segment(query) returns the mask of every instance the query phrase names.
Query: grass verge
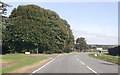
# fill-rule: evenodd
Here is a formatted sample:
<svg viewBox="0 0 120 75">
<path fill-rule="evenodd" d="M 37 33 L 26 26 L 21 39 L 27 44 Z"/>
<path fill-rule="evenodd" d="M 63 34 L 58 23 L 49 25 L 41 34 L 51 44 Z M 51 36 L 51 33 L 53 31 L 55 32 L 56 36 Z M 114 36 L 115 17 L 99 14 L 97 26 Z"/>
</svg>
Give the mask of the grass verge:
<svg viewBox="0 0 120 75">
<path fill-rule="evenodd" d="M 12 71 L 16 70 L 23 67 L 31 65 L 39 61 L 41 61 L 48 58 L 49 57 L 41 57 L 37 56 L 39 57 L 31 56 L 26 56 L 12 55 L 2 55 L 2 64 L 4 67 L 2 69 L 2 73 L 8 73 Z"/>
<path fill-rule="evenodd" d="M 96 57 L 95 54 L 89 54 L 87 55 L 101 60 L 103 60 L 108 62 L 117 63 L 115 64 L 120 64 L 119 56 L 113 56 L 105 54 L 101 54 L 101 56 L 98 54 Z"/>
</svg>

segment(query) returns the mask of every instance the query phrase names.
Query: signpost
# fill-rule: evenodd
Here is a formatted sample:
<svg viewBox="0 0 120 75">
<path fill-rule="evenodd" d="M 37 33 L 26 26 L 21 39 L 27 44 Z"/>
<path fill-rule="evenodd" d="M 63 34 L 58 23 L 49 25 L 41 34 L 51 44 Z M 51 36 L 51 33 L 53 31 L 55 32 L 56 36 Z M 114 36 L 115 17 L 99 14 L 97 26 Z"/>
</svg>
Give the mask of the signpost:
<svg viewBox="0 0 120 75">
<path fill-rule="evenodd" d="M 99 51 L 100 57 L 103 49 L 104 48 L 98 48 L 96 49 L 99 50 Z"/>
</svg>

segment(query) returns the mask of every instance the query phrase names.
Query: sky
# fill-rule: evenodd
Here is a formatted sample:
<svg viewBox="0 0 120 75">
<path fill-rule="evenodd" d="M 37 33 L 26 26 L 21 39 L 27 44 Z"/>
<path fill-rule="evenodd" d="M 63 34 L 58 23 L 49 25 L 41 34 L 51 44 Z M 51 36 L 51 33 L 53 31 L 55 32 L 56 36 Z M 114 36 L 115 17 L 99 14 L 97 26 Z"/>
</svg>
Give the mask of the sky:
<svg viewBox="0 0 120 75">
<path fill-rule="evenodd" d="M 13 6 L 9 8 L 8 7 L 8 11 L 7 16 L 10 15 L 10 12 L 19 5 L 21 5 L 34 4 L 46 9 L 49 9 L 58 13 L 61 18 L 67 20 L 71 27 L 71 29 L 76 40 L 79 37 L 83 37 L 85 38 L 87 43 L 90 44 L 99 44 L 110 45 L 114 45 L 118 44 L 118 3 L 116 2 L 30 2 L 26 1 L 28 2 L 4 2 Z"/>
</svg>

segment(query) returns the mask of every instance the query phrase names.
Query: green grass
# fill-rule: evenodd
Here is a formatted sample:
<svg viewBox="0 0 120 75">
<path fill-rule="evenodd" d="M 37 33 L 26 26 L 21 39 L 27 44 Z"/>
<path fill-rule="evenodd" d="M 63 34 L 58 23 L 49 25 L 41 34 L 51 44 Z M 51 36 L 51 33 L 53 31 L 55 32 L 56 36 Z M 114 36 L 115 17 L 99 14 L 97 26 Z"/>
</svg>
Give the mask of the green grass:
<svg viewBox="0 0 120 75">
<path fill-rule="evenodd" d="M 118 64 L 120 64 L 119 56 L 113 56 L 105 54 L 102 54 L 101 57 L 98 53 L 98 56 L 96 56 L 93 54 L 92 54 L 87 55 L 98 59 L 99 59 L 110 62 Z"/>
<path fill-rule="evenodd" d="M 4 61 L 5 59 L 5 62 L 8 62 L 7 66 L 8 64 L 8 66 L 2 68 L 2 73 L 7 73 L 18 69 L 23 67 L 31 65 L 39 61 L 41 61 L 45 59 L 47 59 L 47 57 L 41 57 L 37 56 L 39 57 L 35 56 L 26 56 L 12 55 L 3 55 L 2 61 L 3 60 Z M 10 65 L 9 62 L 9 61 L 13 61 L 13 65 L 12 62 Z"/>
<path fill-rule="evenodd" d="M 24 56 L 20 56 L 12 54 L 11 55 L 7 54 L 8 55 L 2 55 L 2 59 L 5 60 L 9 59 L 10 60 L 19 60 L 24 59 L 28 59 L 30 57 Z"/>
</svg>

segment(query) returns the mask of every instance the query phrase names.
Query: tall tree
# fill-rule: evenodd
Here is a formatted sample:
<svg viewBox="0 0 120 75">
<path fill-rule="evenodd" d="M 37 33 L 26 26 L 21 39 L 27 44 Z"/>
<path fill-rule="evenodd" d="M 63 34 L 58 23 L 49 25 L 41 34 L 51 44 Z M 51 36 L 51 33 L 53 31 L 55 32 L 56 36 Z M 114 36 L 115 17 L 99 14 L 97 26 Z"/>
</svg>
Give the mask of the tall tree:
<svg viewBox="0 0 120 75">
<path fill-rule="evenodd" d="M 2 15 L 6 15 L 7 11 L 6 7 L 10 7 L 11 6 L 0 1 L 0 39 L 2 36 L 2 31 L 3 23 L 7 22 L 6 21 L 6 17 Z"/>
<path fill-rule="evenodd" d="M 4 30 L 5 33 L 3 39 L 4 43 L 6 44 L 9 49 L 9 51 L 14 53 L 15 52 L 19 52 L 19 53 L 27 51 L 34 52 L 32 53 L 36 52 L 36 49 L 38 49 L 38 52 L 41 53 L 45 52 L 46 53 L 52 53 L 67 52 L 68 50 L 70 51 L 74 44 L 74 37 L 70 28 L 70 26 L 67 22 L 66 20 L 61 19 L 57 13 L 53 11 L 44 9 L 38 6 L 34 5 L 27 5 L 23 6 L 20 5 L 12 11 L 10 16 L 8 17 L 13 20 L 11 21 L 12 23 L 11 25 L 7 25 Z M 69 47 L 67 50 L 66 48 L 69 46 Z"/>
<path fill-rule="evenodd" d="M 4 34 L 4 31 L 3 31 L 5 27 L 6 24 L 7 26 L 8 22 L 8 17 L 5 16 L 7 12 L 7 8 L 5 7 L 11 7 L 11 6 L 7 4 L 0 1 L 0 43 L 2 39 L 2 34 Z M 3 54 L 7 52 L 7 47 L 4 46 L 2 42 L 2 49 L 0 49 L 0 54 L 3 53 Z M 1 44 L 0 46 L 1 48 Z"/>
<path fill-rule="evenodd" d="M 75 48 L 79 51 L 87 50 L 88 48 L 88 44 L 86 42 L 85 38 L 81 37 L 79 38 L 77 38 L 76 41 Z"/>
</svg>

